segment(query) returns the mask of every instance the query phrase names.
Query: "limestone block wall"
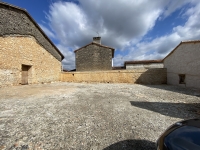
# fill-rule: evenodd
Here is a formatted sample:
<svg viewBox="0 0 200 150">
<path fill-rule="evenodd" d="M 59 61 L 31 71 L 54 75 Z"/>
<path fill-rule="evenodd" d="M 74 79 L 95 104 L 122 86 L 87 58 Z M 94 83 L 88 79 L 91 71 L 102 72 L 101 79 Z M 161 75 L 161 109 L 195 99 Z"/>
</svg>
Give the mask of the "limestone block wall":
<svg viewBox="0 0 200 150">
<path fill-rule="evenodd" d="M 200 42 L 193 42 L 188 43 L 181 43 L 181 45 L 170 55 L 164 59 L 164 67 L 167 68 L 167 82 L 168 84 L 185 86 L 187 87 L 191 87 L 200 88 Z M 179 76 L 180 74 L 184 74 L 185 76 L 185 84 L 179 84 L 179 80 L 180 80 Z"/>
<path fill-rule="evenodd" d="M 59 81 L 60 77 L 61 67 L 61 62 L 53 56 L 45 49 L 40 45 L 34 37 L 30 36 L 25 37 L 19 36 L 8 36 L 6 37 L 0 37 L 0 86 L 11 85 L 17 85 L 21 84 L 22 80 L 22 65 L 26 65 L 30 66 L 30 68 L 28 78 L 28 82 L 29 84 L 40 83 L 46 82 Z"/>
<path fill-rule="evenodd" d="M 166 84 L 167 80 L 167 78 L 166 69 L 162 68 L 154 69 L 144 69 L 138 70 L 140 69 L 132 70 L 120 70 L 104 71 L 84 72 L 71 72 L 61 73 L 61 81 L 66 82 L 93 82 L 112 83 L 129 83 L 148 84 Z"/>
<path fill-rule="evenodd" d="M 76 55 L 76 70 L 79 71 L 90 71 L 107 70 L 112 70 L 112 50 L 108 48 L 104 47 L 101 47 L 97 45 L 93 44 L 82 49 L 77 51 L 75 55 Z"/>
</svg>

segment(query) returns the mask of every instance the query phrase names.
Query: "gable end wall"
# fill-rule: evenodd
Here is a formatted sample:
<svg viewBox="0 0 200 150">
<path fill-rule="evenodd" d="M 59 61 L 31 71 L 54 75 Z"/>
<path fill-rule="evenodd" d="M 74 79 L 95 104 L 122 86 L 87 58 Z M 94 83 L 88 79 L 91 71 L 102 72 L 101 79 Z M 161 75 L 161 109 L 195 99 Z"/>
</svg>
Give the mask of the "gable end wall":
<svg viewBox="0 0 200 150">
<path fill-rule="evenodd" d="M 57 59 L 60 61 L 62 60 L 62 57 L 57 51 L 54 47 L 47 39 L 38 28 L 30 19 L 27 14 L 23 11 L 19 9 L 10 7 L 3 4 L 0 4 L 0 36 L 29 36 L 29 35 L 34 37 L 40 45 L 41 45 L 52 55 Z"/>
<path fill-rule="evenodd" d="M 98 46 L 93 44 L 94 45 L 90 45 L 80 50 L 76 51 L 75 56 L 76 54 L 76 71 L 89 71 L 106 70 L 112 70 L 112 50 L 108 48 Z"/>
<path fill-rule="evenodd" d="M 200 44 L 199 42 L 197 43 L 183 43 L 170 55 L 164 60 L 164 67 L 167 68 L 167 80 L 168 84 L 185 86 L 187 87 L 191 87 L 200 88 Z M 185 84 L 179 84 L 179 74 L 185 74 Z"/>
</svg>

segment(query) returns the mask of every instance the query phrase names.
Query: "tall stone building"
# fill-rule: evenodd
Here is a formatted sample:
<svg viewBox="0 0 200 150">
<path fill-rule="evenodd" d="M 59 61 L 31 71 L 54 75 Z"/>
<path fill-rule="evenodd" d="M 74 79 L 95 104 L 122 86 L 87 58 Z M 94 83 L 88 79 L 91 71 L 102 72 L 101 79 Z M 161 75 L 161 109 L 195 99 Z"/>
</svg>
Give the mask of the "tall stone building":
<svg viewBox="0 0 200 150">
<path fill-rule="evenodd" d="M 93 42 L 74 51 L 75 52 L 76 62 L 76 71 L 95 71 L 108 70 L 112 70 L 112 59 L 114 56 L 114 48 L 109 47 L 107 46 L 101 45 L 101 37 L 94 37 L 93 40 Z"/>
<path fill-rule="evenodd" d="M 60 77 L 61 67 L 61 62 L 64 57 L 62 54 L 45 34 L 42 30 L 29 14 L 26 10 L 1 2 L 0 3 L 0 86 L 9 85 L 29 84 L 36 83 L 42 83 L 47 82 L 58 81 Z"/>
<path fill-rule="evenodd" d="M 167 83 L 169 84 L 182 86 L 189 87 L 200 88 L 200 41 L 184 41 L 186 42 L 181 42 L 177 47 L 164 58 L 164 67 L 167 68 Z"/>
</svg>

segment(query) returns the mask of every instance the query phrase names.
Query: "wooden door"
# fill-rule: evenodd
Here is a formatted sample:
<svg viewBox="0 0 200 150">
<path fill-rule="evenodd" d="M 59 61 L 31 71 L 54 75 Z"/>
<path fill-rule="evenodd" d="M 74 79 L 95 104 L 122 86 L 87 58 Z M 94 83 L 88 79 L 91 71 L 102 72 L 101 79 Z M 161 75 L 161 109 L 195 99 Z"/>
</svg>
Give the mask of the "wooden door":
<svg viewBox="0 0 200 150">
<path fill-rule="evenodd" d="M 24 65 L 22 65 L 22 85 L 24 85 L 28 84 L 28 71 L 30 68 L 30 66 Z"/>
</svg>

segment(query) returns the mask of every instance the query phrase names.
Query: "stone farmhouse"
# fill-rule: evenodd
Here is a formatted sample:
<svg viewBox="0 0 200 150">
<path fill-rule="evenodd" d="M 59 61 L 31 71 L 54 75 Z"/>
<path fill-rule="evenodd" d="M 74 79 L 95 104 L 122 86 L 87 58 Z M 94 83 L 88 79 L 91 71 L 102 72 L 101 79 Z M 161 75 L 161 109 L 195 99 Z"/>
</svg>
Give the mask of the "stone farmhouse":
<svg viewBox="0 0 200 150">
<path fill-rule="evenodd" d="M 179 85 L 183 86 L 188 87 L 200 88 L 200 41 L 184 41 L 186 42 L 182 42 L 171 51 L 163 60 L 164 64 L 164 68 L 167 68 L 167 83 L 173 85 Z"/>
<path fill-rule="evenodd" d="M 1 2 L 0 3 L 0 85 L 14 85 L 25 84 L 40 83 L 56 81 L 60 81 L 61 63 L 64 57 L 62 54 L 46 35 L 39 26 L 33 19 L 26 10 Z"/>
<path fill-rule="evenodd" d="M 159 68 L 163 68 L 163 64 L 162 60 L 144 60 L 142 61 L 126 61 L 125 60 L 124 65 L 127 70 L 134 69 L 144 69 Z"/>
<path fill-rule="evenodd" d="M 93 42 L 74 51 L 75 52 L 76 64 L 76 71 L 99 71 L 108 70 L 112 70 L 112 59 L 114 56 L 114 48 L 109 47 L 101 44 L 101 37 L 94 37 L 93 40 Z"/>
<path fill-rule="evenodd" d="M 163 84 L 167 82 L 168 84 L 177 85 L 188 87 L 200 88 L 200 41 L 188 41 L 182 42 L 170 53 L 162 60 L 129 61 L 124 62 L 124 67 L 112 67 L 112 59 L 114 56 L 115 49 L 101 44 L 101 37 L 94 37 L 93 42 L 74 51 L 76 58 L 76 72 L 66 73 L 61 72 L 61 61 L 65 58 L 62 54 L 46 35 L 36 22 L 33 19 L 26 10 L 1 2 L 0 3 L 0 87 L 6 85 L 10 85 L 31 84 L 57 81 L 78 82 L 89 82 L 124 83 L 155 84 Z"/>
</svg>

